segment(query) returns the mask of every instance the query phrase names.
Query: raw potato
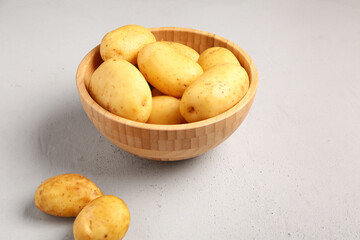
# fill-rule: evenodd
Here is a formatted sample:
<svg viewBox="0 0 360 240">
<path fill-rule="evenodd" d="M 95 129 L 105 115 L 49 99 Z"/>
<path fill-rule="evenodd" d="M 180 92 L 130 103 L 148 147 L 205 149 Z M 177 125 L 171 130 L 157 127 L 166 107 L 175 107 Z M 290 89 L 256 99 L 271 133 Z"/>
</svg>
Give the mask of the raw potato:
<svg viewBox="0 0 360 240">
<path fill-rule="evenodd" d="M 181 97 L 186 88 L 199 76 L 203 73 L 203 71 L 200 65 L 179 52 L 168 44 L 163 42 L 155 42 L 148 45 L 141 49 L 138 56 L 138 66 L 141 72 L 152 86 L 153 86 L 165 94 L 176 97 Z"/>
<path fill-rule="evenodd" d="M 183 44 L 175 42 L 164 41 L 162 41 L 166 43 L 177 50 L 180 53 L 186 56 L 196 62 L 198 61 L 199 57 L 199 53 L 192 48 Z"/>
<path fill-rule="evenodd" d="M 214 66 L 227 63 L 231 63 L 240 66 L 240 64 L 238 60 L 233 53 L 229 50 L 225 48 L 219 47 L 214 47 L 206 49 L 204 52 L 203 51 L 200 55 L 198 62 L 200 64 L 204 71 L 206 71 L 210 68 Z"/>
<path fill-rule="evenodd" d="M 135 66 L 124 60 L 113 58 L 102 63 L 94 72 L 90 80 L 88 90 L 93 99 L 104 108 L 117 115 L 132 120 L 142 122 L 146 122 L 150 116 L 152 104 L 152 99 L 150 87 L 143 76 Z"/>
<path fill-rule="evenodd" d="M 105 195 L 90 202 L 80 213 L 75 220 L 73 227 L 73 232 L 75 240 L 96 240 L 101 239 L 114 240 L 118 240 L 122 239 L 125 235 L 129 226 L 130 222 L 130 214 L 128 208 L 123 200 L 115 196 L 109 195 Z"/>
<path fill-rule="evenodd" d="M 153 97 L 152 102 L 152 111 L 148 121 L 148 123 L 159 124 L 181 124 L 186 122 L 185 120 L 180 113 L 179 108 L 180 100 L 174 97 L 163 95 L 165 96 L 159 96 Z"/>
<path fill-rule="evenodd" d="M 155 36 L 151 32 L 150 30 L 144 27 L 136 25 L 126 25 L 112 31 L 106 34 L 103 38 L 100 45 L 100 53 L 103 60 L 105 61 L 111 58 L 115 57 L 126 60 L 135 65 L 136 65 L 137 61 L 137 56 L 140 49 L 151 42 L 155 42 L 156 40 Z"/>
<path fill-rule="evenodd" d="M 84 208 L 84 206 L 92 200 L 97 198 L 103 195 L 102 191 L 89 179 L 79 174 L 64 174 L 55 176 L 48 179 L 41 184 L 36 191 L 35 196 L 35 204 L 37 208 L 44 212 L 55 216 L 68 217 L 72 217 L 77 216 L 80 211 Z"/>
<path fill-rule="evenodd" d="M 193 122 L 202 120 L 213 117 L 222 113 L 229 109 L 241 100 L 246 93 L 249 87 L 249 79 L 245 70 L 240 66 L 232 64 L 222 64 L 211 68 L 206 71 L 191 85 L 186 89 L 180 103 L 180 112 L 185 119 L 189 122 Z"/>
</svg>

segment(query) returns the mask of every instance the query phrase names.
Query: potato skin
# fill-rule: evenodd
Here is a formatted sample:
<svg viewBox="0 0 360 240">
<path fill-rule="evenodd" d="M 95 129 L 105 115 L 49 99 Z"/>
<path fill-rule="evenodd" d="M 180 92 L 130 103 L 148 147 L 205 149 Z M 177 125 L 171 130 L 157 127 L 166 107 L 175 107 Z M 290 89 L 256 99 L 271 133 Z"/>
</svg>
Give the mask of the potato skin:
<svg viewBox="0 0 360 240">
<path fill-rule="evenodd" d="M 201 66 L 184 55 L 180 53 L 174 48 L 163 42 L 156 42 L 147 45 L 141 49 L 138 55 L 138 67 L 149 83 L 164 94 L 176 97 L 181 97 L 185 89 L 199 76 L 203 73 Z"/>
<path fill-rule="evenodd" d="M 101 239 L 114 240 L 118 240 L 122 239 L 125 235 L 128 229 L 130 222 L 130 214 L 128 208 L 123 200 L 115 196 L 109 195 L 105 195 L 92 201 L 87 205 L 84 208 L 76 218 L 73 225 L 73 232 L 75 240 L 96 240 Z"/>
<path fill-rule="evenodd" d="M 233 53 L 229 50 L 225 48 L 221 47 L 213 47 L 207 49 L 203 52 L 200 55 L 198 62 L 200 64 L 204 71 L 205 71 L 214 66 L 227 63 L 231 63 L 240 66 L 240 64 L 238 60 Z"/>
<path fill-rule="evenodd" d="M 199 57 L 199 53 L 197 51 L 190 47 L 186 45 L 179 43 L 175 42 L 163 41 L 161 41 L 169 45 L 175 49 L 180 53 L 186 56 L 196 62 L 198 61 Z"/>
<path fill-rule="evenodd" d="M 79 174 L 62 174 L 50 178 L 44 181 L 37 189 L 35 193 L 35 205 L 40 210 L 51 215 L 63 217 L 73 217 L 78 215 L 78 214 L 88 202 L 103 195 L 102 191 L 89 179 Z"/>
<path fill-rule="evenodd" d="M 151 114 L 148 120 L 148 123 L 157 124 L 181 124 L 186 122 L 185 120 L 180 113 L 179 107 L 180 103 L 180 100 L 174 97 L 164 95 L 162 96 L 157 96 L 153 97 L 152 102 L 153 105 Z"/>
<path fill-rule="evenodd" d="M 145 79 L 136 67 L 125 60 L 113 58 L 102 63 L 94 72 L 89 83 L 88 90 L 93 99 L 101 106 L 111 112 L 119 116 L 132 120 L 142 122 L 146 122 L 150 116 L 152 104 L 151 100 L 151 91 L 149 86 Z"/>
<path fill-rule="evenodd" d="M 194 122 L 210 118 L 220 114 L 229 109 L 241 100 L 246 93 L 249 87 L 249 79 L 245 70 L 240 66 L 232 64 L 221 64 L 213 67 L 204 72 L 195 82 L 186 89 L 180 103 L 180 114 L 189 122 Z"/>
<path fill-rule="evenodd" d="M 103 60 L 105 61 L 111 58 L 115 57 L 126 60 L 135 65 L 136 65 L 137 61 L 137 56 L 140 49 L 146 45 L 152 42 L 156 42 L 156 39 L 149 29 L 138 25 L 125 25 L 106 34 L 103 38 L 100 45 L 100 53 Z"/>
</svg>

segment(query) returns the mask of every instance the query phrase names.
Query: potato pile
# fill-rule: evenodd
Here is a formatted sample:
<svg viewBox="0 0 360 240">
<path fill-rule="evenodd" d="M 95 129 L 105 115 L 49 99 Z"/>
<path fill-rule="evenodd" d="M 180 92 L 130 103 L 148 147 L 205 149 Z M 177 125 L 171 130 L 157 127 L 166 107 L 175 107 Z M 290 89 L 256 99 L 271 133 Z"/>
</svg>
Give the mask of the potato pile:
<svg viewBox="0 0 360 240">
<path fill-rule="evenodd" d="M 218 115 L 229 109 L 241 100 L 249 89 L 249 79 L 247 73 L 232 52 L 225 48 L 219 47 L 211 47 L 200 54 L 193 49 L 180 43 L 164 41 L 157 41 L 154 35 L 146 28 L 136 25 L 126 25 L 110 32 L 105 35 L 100 44 L 100 53 L 104 62 L 96 69 L 91 78 L 88 86 L 88 90 L 93 99 L 101 106 L 116 115 L 135 121 L 156 124 L 179 124 L 207 119 Z"/>
<path fill-rule="evenodd" d="M 102 191 L 89 179 L 79 174 L 62 174 L 50 178 L 43 182 L 38 188 L 35 193 L 35 204 L 38 209 L 44 212 L 55 216 L 64 217 L 76 217 L 73 227 L 74 240 L 93 240 L 97 239 L 120 240 L 125 236 L 130 223 L 130 214 L 128 208 L 123 200 L 115 196 L 109 195 L 103 195 Z"/>
</svg>

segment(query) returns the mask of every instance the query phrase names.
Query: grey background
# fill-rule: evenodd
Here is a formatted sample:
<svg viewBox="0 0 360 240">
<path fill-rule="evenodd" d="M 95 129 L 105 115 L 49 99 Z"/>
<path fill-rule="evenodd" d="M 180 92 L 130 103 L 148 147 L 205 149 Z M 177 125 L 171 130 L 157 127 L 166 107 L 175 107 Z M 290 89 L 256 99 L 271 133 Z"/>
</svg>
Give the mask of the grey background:
<svg viewBox="0 0 360 240">
<path fill-rule="evenodd" d="M 360 239 L 360 234 L 360 100 L 360 4 L 359 0 L 251 1 L 70 1 L 43 0 L 21 1 L 0 0 L 0 149 L 1 157 L 0 180 L 0 239 L 72 239 L 73 218 L 67 219 L 53 217 L 39 211 L 33 204 L 34 193 L 39 184 L 47 178 L 62 173 L 80 173 L 91 179 L 107 194 L 117 195 L 127 203 L 133 218 L 125 239 Z M 218 34 L 238 44 L 252 57 L 259 71 L 259 88 L 254 104 L 246 120 L 230 138 L 212 151 L 191 160 L 171 163 L 156 162 L 136 157 L 119 149 L 102 136 L 89 121 L 82 108 L 75 85 L 75 74 L 78 65 L 87 52 L 100 42 L 103 35 L 109 31 L 126 24 L 138 24 L 146 27 L 169 26 L 189 27 Z"/>
</svg>

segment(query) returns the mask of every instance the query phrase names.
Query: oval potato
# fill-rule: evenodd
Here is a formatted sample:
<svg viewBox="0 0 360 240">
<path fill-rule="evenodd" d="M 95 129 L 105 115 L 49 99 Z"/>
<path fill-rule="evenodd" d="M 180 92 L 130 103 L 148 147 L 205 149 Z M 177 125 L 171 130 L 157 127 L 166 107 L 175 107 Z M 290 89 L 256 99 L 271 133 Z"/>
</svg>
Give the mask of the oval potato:
<svg viewBox="0 0 360 240">
<path fill-rule="evenodd" d="M 180 103 L 180 112 L 185 119 L 189 122 L 194 122 L 210 118 L 220 114 L 229 109 L 241 100 L 246 93 L 249 87 L 249 79 L 245 70 L 240 66 L 232 64 L 221 64 L 213 67 L 204 72 L 195 82 L 186 89 Z"/>
<path fill-rule="evenodd" d="M 138 66 L 141 72 L 152 86 L 153 86 L 165 94 L 176 97 L 181 97 L 185 89 L 199 76 L 203 73 L 201 66 L 196 62 L 188 58 L 166 43 L 162 42 L 156 42 L 147 45 L 141 49 L 138 55 Z"/>
<path fill-rule="evenodd" d="M 92 201 L 87 205 L 83 209 L 76 218 L 73 225 L 73 232 L 75 240 L 96 240 L 101 239 L 114 240 L 118 240 L 122 239 L 125 235 L 128 229 L 130 222 L 130 214 L 128 208 L 123 200 L 115 196 L 109 195 L 105 195 Z"/>
<path fill-rule="evenodd" d="M 229 50 L 225 48 L 221 47 L 214 47 L 206 49 L 204 52 L 203 51 L 200 55 L 198 62 L 200 64 L 204 71 L 214 66 L 227 63 L 231 63 L 240 66 L 240 64 L 238 60 L 233 53 Z"/>
<path fill-rule="evenodd" d="M 174 97 L 164 95 L 162 96 L 157 96 L 153 97 L 152 102 L 152 111 L 150 116 L 148 120 L 148 123 L 157 124 L 181 124 L 186 122 L 185 120 L 180 113 L 179 107 L 180 103 L 180 100 Z"/>
<path fill-rule="evenodd" d="M 140 49 L 146 45 L 157 40 L 150 30 L 144 27 L 136 25 L 126 25 L 112 31 L 106 34 L 103 38 L 100 45 L 100 53 L 103 60 L 105 61 L 111 58 L 115 57 L 126 60 L 135 65 L 136 65 L 137 61 L 137 56 Z"/>
<path fill-rule="evenodd" d="M 68 217 L 72 217 L 77 216 L 79 212 L 83 209 L 88 202 L 103 195 L 102 191 L 89 179 L 79 174 L 64 174 L 52 177 L 44 181 L 37 189 L 35 193 L 35 204 L 38 209 L 44 212 L 55 216 Z"/>
<path fill-rule="evenodd" d="M 175 49 L 180 53 L 191 59 L 196 62 L 198 61 L 199 57 L 199 53 L 192 48 L 186 45 L 179 43 L 175 42 L 163 41 L 161 41 L 169 45 Z"/>
<path fill-rule="evenodd" d="M 117 115 L 132 120 L 142 122 L 146 122 L 150 116 L 152 104 L 152 99 L 150 87 L 143 76 L 135 66 L 124 60 L 113 58 L 102 63 L 94 72 L 90 80 L 88 90 L 93 99 L 104 108 Z"/>
</svg>

